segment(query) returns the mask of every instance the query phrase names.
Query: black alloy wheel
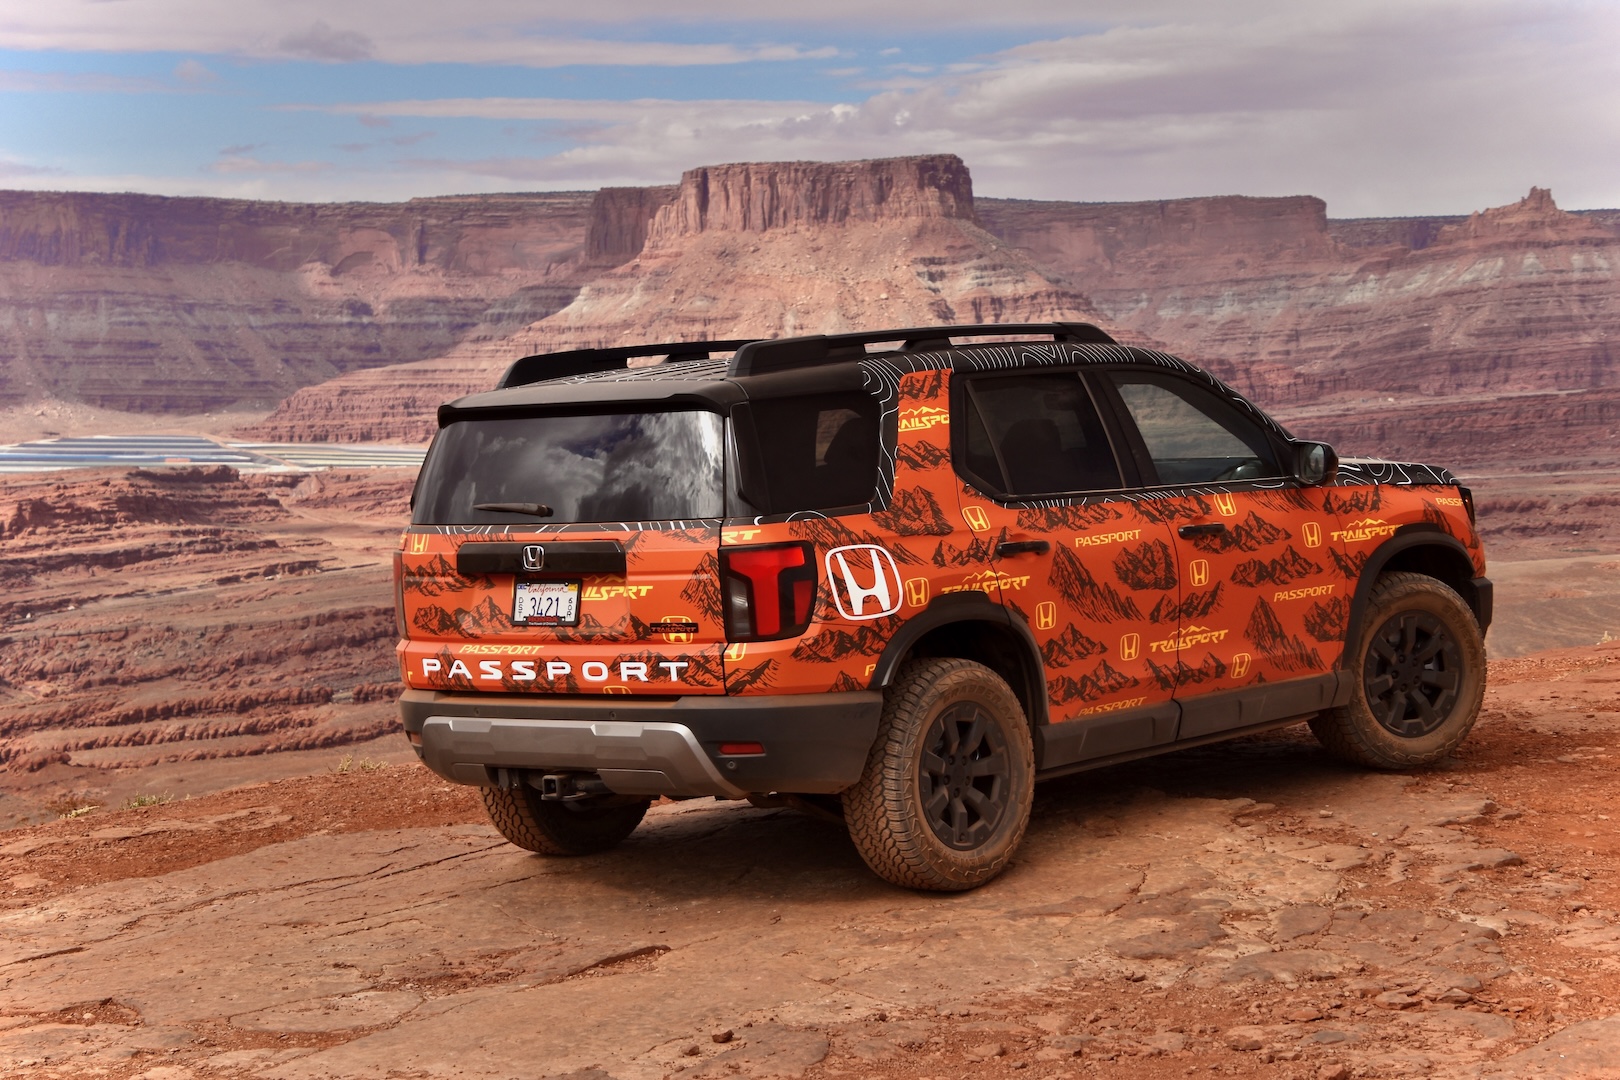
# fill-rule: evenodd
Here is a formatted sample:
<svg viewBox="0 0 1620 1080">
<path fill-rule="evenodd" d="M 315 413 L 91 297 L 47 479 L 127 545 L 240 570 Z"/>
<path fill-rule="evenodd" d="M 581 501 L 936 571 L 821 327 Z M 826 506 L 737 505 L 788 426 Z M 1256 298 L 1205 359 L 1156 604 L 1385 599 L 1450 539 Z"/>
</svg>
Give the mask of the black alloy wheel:
<svg viewBox="0 0 1620 1080">
<path fill-rule="evenodd" d="M 952 849 L 966 852 L 981 847 L 993 835 L 1008 810 L 1011 764 L 1001 727 L 988 716 L 978 701 L 966 700 L 955 703 L 935 717 L 924 738 L 925 748 L 920 760 L 919 777 L 925 820 L 937 839 Z"/>
<path fill-rule="evenodd" d="M 1360 672 L 1345 703 L 1322 711 L 1308 721 L 1311 729 L 1329 752 L 1349 762 L 1381 769 L 1407 769 L 1434 765 L 1456 749 L 1471 730 L 1483 702 L 1486 672 L 1483 634 L 1473 611 L 1455 590 L 1439 580 L 1415 572 L 1395 571 L 1380 575 L 1370 592 L 1362 630 L 1347 641 L 1349 671 Z"/>
<path fill-rule="evenodd" d="M 1429 734 L 1443 724 L 1455 706 L 1462 681 L 1462 650 L 1442 620 L 1427 611 L 1405 610 L 1391 617 L 1372 635 L 1365 661 L 1363 675 L 1368 707 L 1381 726 L 1399 737 L 1418 738 Z"/>
<path fill-rule="evenodd" d="M 885 693 L 884 713 L 861 779 L 841 794 L 845 824 L 861 857 L 884 879 L 901 887 L 939 891 L 959 891 L 983 885 L 1005 869 L 1021 841 L 1029 820 L 1034 778 L 1033 736 L 1020 703 L 1004 679 L 985 665 L 961 657 L 908 660 Z"/>
</svg>

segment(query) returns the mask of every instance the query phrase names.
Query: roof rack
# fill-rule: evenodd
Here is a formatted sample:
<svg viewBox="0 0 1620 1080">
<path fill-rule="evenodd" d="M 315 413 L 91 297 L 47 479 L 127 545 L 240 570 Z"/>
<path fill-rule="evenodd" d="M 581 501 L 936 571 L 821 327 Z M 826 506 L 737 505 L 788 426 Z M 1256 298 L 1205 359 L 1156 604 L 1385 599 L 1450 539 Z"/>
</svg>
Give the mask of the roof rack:
<svg viewBox="0 0 1620 1080">
<path fill-rule="evenodd" d="M 576 350 L 527 356 L 513 362 L 496 385 L 497 389 L 526 385 L 566 377 L 627 368 L 629 359 L 644 356 L 665 356 L 667 362 L 707 359 L 715 352 L 734 352 L 754 339 L 648 344 L 635 346 Z"/>
<path fill-rule="evenodd" d="M 728 376 L 760 375 L 818 365 L 825 362 L 857 358 L 866 355 L 867 344 L 894 341 L 902 341 L 901 352 L 919 352 L 950 348 L 952 338 L 975 337 L 995 337 L 1032 334 L 1049 335 L 1057 342 L 1073 343 L 1118 344 L 1113 338 L 1095 325 L 1084 323 L 1056 322 L 1052 323 L 950 325 L 752 341 L 738 348 L 729 364 Z"/>
<path fill-rule="evenodd" d="M 717 352 L 732 352 L 728 376 L 761 375 L 865 356 L 868 344 L 900 341 L 904 352 L 919 352 L 950 348 L 952 338 L 1050 335 L 1055 342 L 1117 344 L 1116 340 L 1092 323 L 1056 322 L 1052 323 L 946 325 L 776 339 L 751 339 L 666 343 L 579 350 L 530 355 L 513 362 L 497 384 L 497 389 L 526 385 L 566 377 L 627 368 L 631 357 L 664 356 L 666 363 L 707 359 Z"/>
</svg>

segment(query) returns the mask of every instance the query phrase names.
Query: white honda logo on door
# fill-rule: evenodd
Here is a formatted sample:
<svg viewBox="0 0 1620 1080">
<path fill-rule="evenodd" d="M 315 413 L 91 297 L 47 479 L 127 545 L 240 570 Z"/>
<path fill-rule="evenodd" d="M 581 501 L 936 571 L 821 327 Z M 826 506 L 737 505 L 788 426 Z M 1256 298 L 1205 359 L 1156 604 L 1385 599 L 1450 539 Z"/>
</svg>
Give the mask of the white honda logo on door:
<svg viewBox="0 0 1620 1080">
<path fill-rule="evenodd" d="M 874 545 L 850 545 L 829 550 L 824 557 L 827 579 L 840 615 L 849 620 L 870 620 L 890 615 L 899 610 L 903 599 L 901 579 L 893 556 L 884 548 Z"/>
</svg>

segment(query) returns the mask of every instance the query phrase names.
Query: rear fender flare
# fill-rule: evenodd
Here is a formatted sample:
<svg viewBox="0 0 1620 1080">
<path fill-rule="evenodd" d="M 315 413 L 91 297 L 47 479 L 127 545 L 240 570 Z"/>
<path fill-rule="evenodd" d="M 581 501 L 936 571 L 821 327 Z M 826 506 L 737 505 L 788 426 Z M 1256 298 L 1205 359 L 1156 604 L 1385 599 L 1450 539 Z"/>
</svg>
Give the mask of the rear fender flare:
<svg viewBox="0 0 1620 1080">
<path fill-rule="evenodd" d="M 1013 687 L 1016 695 L 1031 704 L 1028 719 L 1033 729 L 1048 723 L 1048 699 L 1044 679 L 1044 665 L 1035 638 L 1024 620 L 981 592 L 964 592 L 935 598 L 922 610 L 909 618 L 880 654 L 868 684 L 868 689 L 879 690 L 887 688 L 919 642 L 931 632 L 956 624 L 985 623 L 1011 634 L 1020 648 L 1025 687 Z"/>
</svg>

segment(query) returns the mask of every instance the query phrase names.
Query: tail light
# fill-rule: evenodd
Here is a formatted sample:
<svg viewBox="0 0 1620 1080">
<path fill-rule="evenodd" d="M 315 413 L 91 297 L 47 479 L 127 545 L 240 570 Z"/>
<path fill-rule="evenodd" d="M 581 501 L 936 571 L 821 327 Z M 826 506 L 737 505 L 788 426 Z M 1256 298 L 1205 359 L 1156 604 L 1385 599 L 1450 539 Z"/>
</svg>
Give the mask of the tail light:
<svg viewBox="0 0 1620 1080">
<path fill-rule="evenodd" d="M 1466 510 L 1471 525 L 1477 524 L 1475 503 L 1471 490 L 1467 487 L 1458 484 L 1457 490 Z"/>
<path fill-rule="evenodd" d="M 781 638 L 802 634 L 810 622 L 815 599 L 816 573 L 811 544 L 803 542 L 721 549 L 720 568 L 728 640 L 735 642 Z"/>
<path fill-rule="evenodd" d="M 405 613 L 404 580 L 404 561 L 402 552 L 396 551 L 393 556 L 393 573 L 396 627 L 398 637 L 403 640 L 409 637 Z"/>
</svg>

